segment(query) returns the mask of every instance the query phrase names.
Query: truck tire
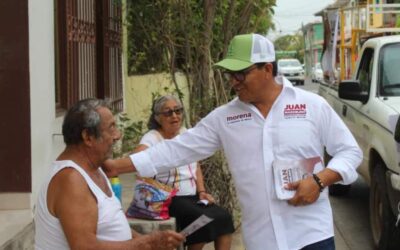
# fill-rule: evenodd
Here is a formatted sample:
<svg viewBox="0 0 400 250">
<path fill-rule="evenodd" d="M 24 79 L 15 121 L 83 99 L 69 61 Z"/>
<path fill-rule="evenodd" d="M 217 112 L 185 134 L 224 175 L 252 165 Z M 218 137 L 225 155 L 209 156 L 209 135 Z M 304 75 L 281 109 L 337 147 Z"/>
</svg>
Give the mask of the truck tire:
<svg viewBox="0 0 400 250">
<path fill-rule="evenodd" d="M 386 182 L 385 173 L 386 169 L 383 163 L 378 163 L 373 172 L 371 181 L 370 192 L 370 221 L 372 234 L 375 245 L 379 250 L 389 250 L 400 249 L 399 229 L 395 227 L 395 216 L 392 211 L 390 205 L 387 193 L 386 186 Z"/>
<path fill-rule="evenodd" d="M 329 187 L 329 195 L 336 196 L 342 196 L 346 195 L 350 192 L 351 186 L 352 185 L 344 185 L 338 184 L 334 184 L 330 186 Z"/>
</svg>

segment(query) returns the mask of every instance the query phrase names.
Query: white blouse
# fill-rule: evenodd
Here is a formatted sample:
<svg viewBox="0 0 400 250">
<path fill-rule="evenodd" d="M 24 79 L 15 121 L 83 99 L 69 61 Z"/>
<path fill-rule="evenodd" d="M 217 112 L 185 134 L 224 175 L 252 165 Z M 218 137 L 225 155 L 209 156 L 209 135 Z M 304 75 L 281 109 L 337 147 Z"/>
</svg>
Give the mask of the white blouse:
<svg viewBox="0 0 400 250">
<path fill-rule="evenodd" d="M 171 169 L 165 172 L 159 173 L 156 175 L 156 179 L 161 182 L 170 186 L 172 186 L 178 189 L 177 196 L 192 195 L 196 195 L 196 180 L 197 162 L 193 162 L 186 165 Z M 151 130 L 145 134 L 139 143 L 148 146 L 146 147 L 151 147 L 164 140 L 161 134 L 156 130 Z M 180 133 L 184 132 L 186 129 L 181 127 Z"/>
</svg>

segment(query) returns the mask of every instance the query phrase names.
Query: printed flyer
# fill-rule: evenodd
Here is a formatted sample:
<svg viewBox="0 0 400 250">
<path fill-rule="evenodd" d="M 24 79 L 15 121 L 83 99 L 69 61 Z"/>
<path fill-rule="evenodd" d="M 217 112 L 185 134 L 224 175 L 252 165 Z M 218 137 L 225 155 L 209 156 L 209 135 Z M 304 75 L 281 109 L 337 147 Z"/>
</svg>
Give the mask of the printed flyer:
<svg viewBox="0 0 400 250">
<path fill-rule="evenodd" d="M 273 162 L 274 182 L 276 192 L 278 199 L 285 200 L 291 199 L 295 194 L 296 190 L 288 190 L 284 188 L 288 183 L 292 183 L 306 178 L 312 175 L 315 169 L 317 168 L 322 170 L 323 166 L 323 163 L 320 157 L 315 157 L 299 160 L 276 160 Z"/>
<path fill-rule="evenodd" d="M 186 237 L 193 233 L 199 229 L 214 220 L 211 218 L 203 214 L 184 229 L 179 233 L 182 233 Z"/>
</svg>

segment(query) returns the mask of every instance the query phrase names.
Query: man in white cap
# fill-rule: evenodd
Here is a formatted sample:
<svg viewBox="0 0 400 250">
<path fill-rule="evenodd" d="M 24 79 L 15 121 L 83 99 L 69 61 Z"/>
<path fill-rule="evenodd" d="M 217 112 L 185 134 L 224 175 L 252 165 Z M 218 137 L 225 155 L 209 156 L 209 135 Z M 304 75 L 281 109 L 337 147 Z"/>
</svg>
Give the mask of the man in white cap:
<svg viewBox="0 0 400 250">
<path fill-rule="evenodd" d="M 223 149 L 233 177 L 242 212 L 242 229 L 247 250 L 283 249 L 307 249 L 329 250 L 335 248 L 332 213 L 326 187 L 334 183 L 349 184 L 357 179 L 356 167 L 361 163 L 362 153 L 352 135 L 343 122 L 324 99 L 312 93 L 296 88 L 285 78 L 276 77 L 277 71 L 273 44 L 265 37 L 257 34 L 235 35 L 230 44 L 226 58 L 215 65 L 223 69 L 238 97 L 228 103 L 217 108 L 200 121 L 195 127 L 172 140 L 167 140 L 147 150 L 129 157 L 107 162 L 107 169 L 118 169 L 119 173 L 136 171 L 145 176 L 153 176 L 168 169 L 172 166 L 179 166 L 208 157 L 219 149 Z M 278 197 L 277 192 L 279 185 L 274 185 L 274 163 L 282 161 L 297 162 L 323 158 L 324 148 L 333 158 L 325 168 L 320 163 L 310 175 L 297 181 L 291 181 L 283 187 L 287 190 L 293 190 L 294 196 L 286 201 Z"/>
</svg>

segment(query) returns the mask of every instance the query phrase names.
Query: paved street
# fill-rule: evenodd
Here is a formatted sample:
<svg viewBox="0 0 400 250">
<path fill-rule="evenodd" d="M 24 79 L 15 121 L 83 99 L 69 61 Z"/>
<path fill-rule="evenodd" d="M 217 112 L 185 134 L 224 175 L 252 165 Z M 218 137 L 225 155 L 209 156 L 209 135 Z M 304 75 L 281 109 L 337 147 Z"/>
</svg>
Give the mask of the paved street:
<svg viewBox="0 0 400 250">
<path fill-rule="evenodd" d="M 350 192 L 347 196 L 339 197 L 332 197 L 330 198 L 333 210 L 337 250 L 374 250 L 373 242 L 369 224 L 369 188 L 365 182 L 360 178 L 356 183 L 353 184 Z"/>
</svg>

